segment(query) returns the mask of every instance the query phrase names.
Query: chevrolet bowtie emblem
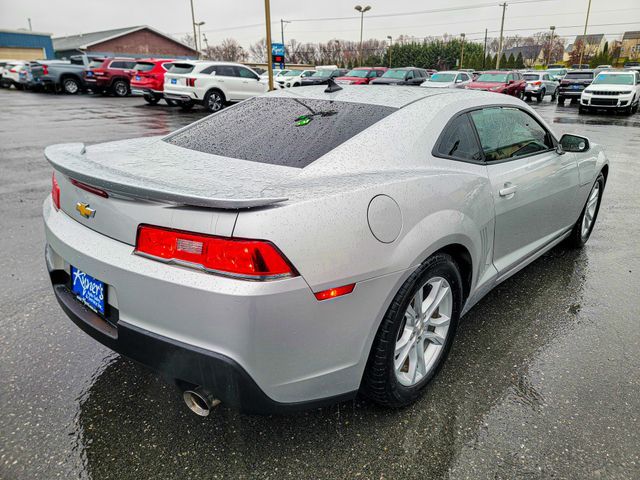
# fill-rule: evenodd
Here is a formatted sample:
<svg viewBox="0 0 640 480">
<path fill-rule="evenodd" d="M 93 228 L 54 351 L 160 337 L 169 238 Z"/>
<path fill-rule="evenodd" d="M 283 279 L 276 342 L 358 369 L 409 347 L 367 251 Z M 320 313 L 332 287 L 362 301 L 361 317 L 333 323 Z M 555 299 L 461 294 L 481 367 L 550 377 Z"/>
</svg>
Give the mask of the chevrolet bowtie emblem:
<svg viewBox="0 0 640 480">
<path fill-rule="evenodd" d="M 89 204 L 80 202 L 79 201 L 76 205 L 76 209 L 83 217 L 88 218 L 86 219 L 91 218 L 95 216 L 95 210 L 91 208 L 90 208 Z"/>
</svg>

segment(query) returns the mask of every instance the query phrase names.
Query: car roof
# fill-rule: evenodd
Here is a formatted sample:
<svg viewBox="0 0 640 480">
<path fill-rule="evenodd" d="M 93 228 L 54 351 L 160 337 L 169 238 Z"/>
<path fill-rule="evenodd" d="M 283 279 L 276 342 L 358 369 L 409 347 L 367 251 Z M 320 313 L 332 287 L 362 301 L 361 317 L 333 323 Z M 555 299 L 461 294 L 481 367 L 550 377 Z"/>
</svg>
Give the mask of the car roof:
<svg viewBox="0 0 640 480">
<path fill-rule="evenodd" d="M 438 74 L 442 73 L 453 74 L 463 73 L 467 74 L 471 72 L 463 71 L 445 70 L 441 70 L 443 71 L 438 71 L 433 74 Z"/>
<path fill-rule="evenodd" d="M 300 88 L 276 90 L 268 93 L 269 96 L 291 98 L 326 100 L 345 102 L 370 104 L 390 107 L 399 109 L 418 101 L 434 96 L 461 92 L 449 92 L 436 89 L 419 88 L 407 86 L 393 87 L 393 91 L 387 88 L 373 85 L 343 85 L 340 90 L 330 93 L 325 93 L 326 85 L 302 87 Z M 486 92 L 468 91 L 463 91 L 470 96 L 482 95 Z"/>
</svg>

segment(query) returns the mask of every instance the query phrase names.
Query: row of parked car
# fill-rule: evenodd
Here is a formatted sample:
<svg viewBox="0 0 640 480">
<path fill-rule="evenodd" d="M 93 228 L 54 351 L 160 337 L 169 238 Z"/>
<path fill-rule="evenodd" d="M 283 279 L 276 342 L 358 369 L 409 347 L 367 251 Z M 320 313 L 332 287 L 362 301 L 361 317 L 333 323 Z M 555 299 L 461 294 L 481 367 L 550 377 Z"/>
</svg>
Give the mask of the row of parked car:
<svg viewBox="0 0 640 480">
<path fill-rule="evenodd" d="M 267 90 L 268 74 L 237 63 L 196 60 L 109 58 L 90 58 L 80 55 L 72 57 L 69 61 L 53 60 L 32 62 L 0 61 L 0 85 L 34 89 L 48 89 L 73 94 L 83 90 L 122 96 L 132 94 L 142 96 L 147 103 L 156 104 L 163 99 L 170 105 L 177 105 L 186 111 L 199 104 L 212 112 L 220 110 L 227 104 L 237 102 L 263 93 Z M 489 91 L 540 102 L 547 96 L 562 105 L 567 100 L 578 102 L 581 113 L 593 108 L 621 109 L 629 113 L 637 111 L 640 100 L 640 70 L 630 67 L 620 71 L 604 66 L 592 70 L 586 69 L 568 70 L 560 66 L 546 70 L 516 71 L 499 70 L 480 72 L 469 70 L 438 71 L 413 67 L 394 68 L 378 67 L 359 67 L 349 70 L 330 65 L 307 69 L 286 69 L 274 71 L 274 85 L 277 89 L 326 84 L 332 81 L 340 85 L 393 85 L 420 86 L 428 88 L 460 88 Z"/>
</svg>

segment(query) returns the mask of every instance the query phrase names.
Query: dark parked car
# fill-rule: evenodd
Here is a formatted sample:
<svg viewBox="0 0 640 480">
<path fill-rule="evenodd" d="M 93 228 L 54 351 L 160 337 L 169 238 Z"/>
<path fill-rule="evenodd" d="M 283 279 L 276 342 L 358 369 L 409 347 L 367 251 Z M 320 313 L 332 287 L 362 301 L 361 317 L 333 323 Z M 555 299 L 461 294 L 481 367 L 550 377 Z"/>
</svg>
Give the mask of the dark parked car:
<svg viewBox="0 0 640 480">
<path fill-rule="evenodd" d="M 563 105 L 566 99 L 570 99 L 572 103 L 576 102 L 580 99 L 581 95 L 585 88 L 591 84 L 595 76 L 594 71 L 592 70 L 577 70 L 573 71 L 569 71 L 561 81 L 559 88 L 558 101 L 559 105 Z"/>
<path fill-rule="evenodd" d="M 329 79 L 335 79 L 344 76 L 349 71 L 346 69 L 332 69 L 328 68 L 326 69 L 320 69 L 310 76 L 301 79 L 301 86 L 320 85 L 327 84 Z"/>
<path fill-rule="evenodd" d="M 50 89 L 56 92 L 60 90 L 68 94 L 76 94 L 86 88 L 83 76 L 83 72 L 93 60 L 85 55 L 75 55 L 70 57 L 70 61 L 62 60 L 42 60 L 35 62 L 31 62 L 30 67 L 32 76 L 33 88 L 39 88 Z"/>
<path fill-rule="evenodd" d="M 375 79 L 370 82 L 371 85 L 394 85 L 419 86 L 430 77 L 429 73 L 424 69 L 411 67 L 405 67 L 403 68 L 395 68 L 387 70 L 381 77 Z"/>
<path fill-rule="evenodd" d="M 130 82 L 133 71 L 137 61 L 131 58 L 108 58 L 101 60 L 96 60 L 91 62 L 88 69 L 84 73 L 84 80 L 88 88 L 95 92 L 103 93 L 110 92 L 117 96 L 121 97 L 129 95 L 130 91 Z"/>
<path fill-rule="evenodd" d="M 520 72 L 511 71 L 513 72 L 503 71 L 488 71 L 480 74 L 475 80 L 465 87 L 467 89 L 488 91 L 505 94 L 521 98 L 523 98 L 527 83 Z"/>
</svg>

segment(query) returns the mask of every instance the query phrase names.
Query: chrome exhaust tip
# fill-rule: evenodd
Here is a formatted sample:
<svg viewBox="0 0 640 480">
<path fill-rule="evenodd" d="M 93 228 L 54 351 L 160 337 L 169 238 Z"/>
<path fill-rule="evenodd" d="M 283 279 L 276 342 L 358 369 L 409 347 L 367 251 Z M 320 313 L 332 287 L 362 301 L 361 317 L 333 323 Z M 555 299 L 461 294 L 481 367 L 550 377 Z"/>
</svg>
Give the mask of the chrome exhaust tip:
<svg viewBox="0 0 640 480">
<path fill-rule="evenodd" d="M 221 401 L 217 399 L 209 392 L 200 387 L 195 387 L 197 388 L 185 390 L 183 393 L 183 398 L 187 406 L 191 411 L 200 416 L 205 417 L 209 415 L 212 409 L 219 405 Z"/>
</svg>

